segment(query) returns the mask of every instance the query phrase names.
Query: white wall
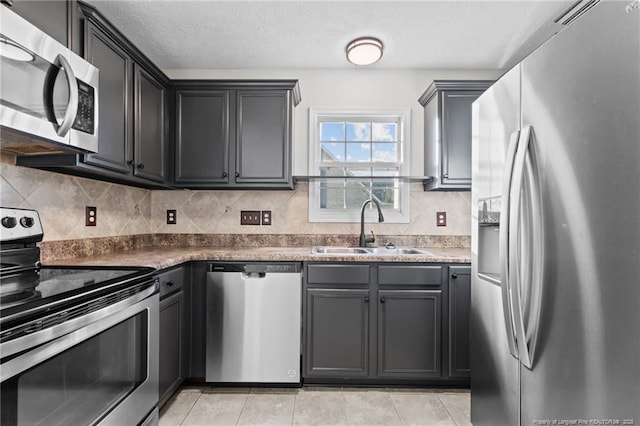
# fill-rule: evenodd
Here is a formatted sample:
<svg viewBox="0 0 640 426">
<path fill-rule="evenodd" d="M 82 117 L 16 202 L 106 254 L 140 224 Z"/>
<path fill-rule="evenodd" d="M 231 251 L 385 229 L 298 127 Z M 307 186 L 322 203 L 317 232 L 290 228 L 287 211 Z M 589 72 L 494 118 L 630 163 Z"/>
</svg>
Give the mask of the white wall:
<svg viewBox="0 0 640 426">
<path fill-rule="evenodd" d="M 412 113 L 411 146 L 411 176 L 423 176 L 423 108 L 417 101 L 434 79 L 496 79 L 503 74 L 503 70 L 381 70 L 363 69 L 341 70 L 326 69 L 258 70 L 164 70 L 171 79 L 298 79 L 303 100 L 295 110 L 294 128 L 294 158 L 293 175 L 308 175 L 308 107 L 337 108 L 411 108 Z"/>
</svg>

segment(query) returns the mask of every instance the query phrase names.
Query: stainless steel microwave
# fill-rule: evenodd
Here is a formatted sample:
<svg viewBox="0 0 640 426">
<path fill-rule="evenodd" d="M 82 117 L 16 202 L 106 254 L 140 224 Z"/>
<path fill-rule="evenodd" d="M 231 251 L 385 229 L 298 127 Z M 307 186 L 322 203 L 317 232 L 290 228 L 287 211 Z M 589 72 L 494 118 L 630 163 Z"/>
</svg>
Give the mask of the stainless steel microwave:
<svg viewBox="0 0 640 426">
<path fill-rule="evenodd" d="M 98 147 L 99 70 L 8 8 L 2 5 L 0 17 L 0 138 L 2 150 L 22 155 L 71 152 L 96 152 Z"/>
</svg>

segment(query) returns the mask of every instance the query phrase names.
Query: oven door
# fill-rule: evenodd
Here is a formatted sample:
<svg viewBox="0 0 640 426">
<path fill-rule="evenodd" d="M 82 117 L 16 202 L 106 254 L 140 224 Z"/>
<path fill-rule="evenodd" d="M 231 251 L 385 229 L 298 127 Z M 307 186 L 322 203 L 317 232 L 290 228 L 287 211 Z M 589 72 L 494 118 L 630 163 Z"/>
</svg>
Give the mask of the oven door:
<svg viewBox="0 0 640 426">
<path fill-rule="evenodd" d="M 159 298 L 156 284 L 152 287 L 153 295 L 126 306 L 126 300 L 117 303 L 125 308 L 113 312 L 113 305 L 91 313 L 91 318 L 95 319 L 97 313 L 105 313 L 102 317 L 72 331 L 33 348 L 3 359 L 0 367 L 2 379 L 0 401 L 2 406 L 0 424 L 5 425 L 137 425 L 155 411 L 158 400 L 158 340 Z"/>
</svg>

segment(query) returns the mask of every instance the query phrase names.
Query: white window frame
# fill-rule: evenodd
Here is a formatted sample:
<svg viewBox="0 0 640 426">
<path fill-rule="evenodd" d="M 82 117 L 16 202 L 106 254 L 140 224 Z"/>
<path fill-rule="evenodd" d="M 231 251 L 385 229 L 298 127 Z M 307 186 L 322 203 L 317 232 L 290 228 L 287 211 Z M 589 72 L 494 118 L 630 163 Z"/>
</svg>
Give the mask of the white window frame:
<svg viewBox="0 0 640 426">
<path fill-rule="evenodd" d="M 400 209 L 392 211 L 383 210 L 385 223 L 410 223 L 410 184 L 406 177 L 410 176 L 411 108 L 375 109 L 346 109 L 309 107 L 309 176 L 320 176 L 320 121 L 343 121 L 356 120 L 377 122 L 385 122 L 394 121 L 398 123 L 398 144 L 401 151 L 399 169 Z M 320 179 L 309 179 L 309 222 L 360 222 L 360 209 L 346 209 L 342 211 L 320 209 Z M 377 212 L 370 208 L 365 214 L 366 222 L 377 221 Z M 364 163 L 342 163 L 341 165 L 356 168 Z"/>
</svg>

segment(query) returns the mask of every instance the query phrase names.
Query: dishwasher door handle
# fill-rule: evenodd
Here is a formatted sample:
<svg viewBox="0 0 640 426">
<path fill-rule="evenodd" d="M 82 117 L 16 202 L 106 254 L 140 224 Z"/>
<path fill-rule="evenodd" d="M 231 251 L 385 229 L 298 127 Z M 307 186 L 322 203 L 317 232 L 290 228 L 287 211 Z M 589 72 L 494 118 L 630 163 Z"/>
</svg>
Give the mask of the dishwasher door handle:
<svg viewBox="0 0 640 426">
<path fill-rule="evenodd" d="M 266 277 L 266 273 L 264 272 L 242 272 L 241 275 L 243 279 L 261 279 Z"/>
</svg>

